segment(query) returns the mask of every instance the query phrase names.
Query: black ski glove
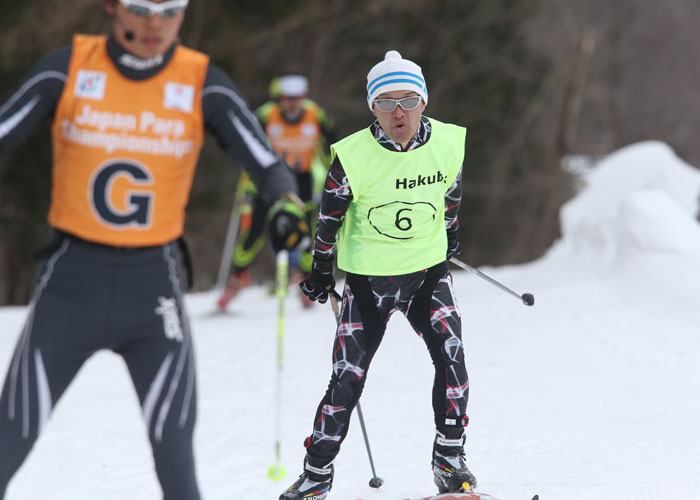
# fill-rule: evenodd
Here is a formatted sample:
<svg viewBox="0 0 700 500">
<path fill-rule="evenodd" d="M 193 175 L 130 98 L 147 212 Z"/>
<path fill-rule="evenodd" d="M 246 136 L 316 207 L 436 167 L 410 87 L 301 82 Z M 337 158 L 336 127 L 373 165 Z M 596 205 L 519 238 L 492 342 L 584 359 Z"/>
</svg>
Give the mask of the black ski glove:
<svg viewBox="0 0 700 500">
<path fill-rule="evenodd" d="M 309 277 L 299 283 L 302 292 L 313 301 L 317 301 L 322 304 L 327 302 L 330 293 L 335 287 L 335 282 L 332 270 L 332 264 L 323 262 L 314 258 L 312 270 Z"/>
<path fill-rule="evenodd" d="M 311 243 L 309 227 L 303 212 L 297 205 L 290 201 L 282 199 L 276 202 L 271 208 L 268 214 L 270 239 L 275 252 L 286 250 L 290 251 L 295 249 L 306 250 Z"/>
</svg>

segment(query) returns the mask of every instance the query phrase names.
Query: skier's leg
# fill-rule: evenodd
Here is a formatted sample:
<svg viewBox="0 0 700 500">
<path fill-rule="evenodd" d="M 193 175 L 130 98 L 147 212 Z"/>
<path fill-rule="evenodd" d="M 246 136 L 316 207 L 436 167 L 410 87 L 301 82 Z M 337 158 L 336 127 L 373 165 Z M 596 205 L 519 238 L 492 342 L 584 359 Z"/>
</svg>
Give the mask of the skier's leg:
<svg viewBox="0 0 700 500">
<path fill-rule="evenodd" d="M 461 319 L 454 299 L 451 276 L 446 269 L 432 268 L 427 274 L 426 279 L 413 300 L 407 316 L 415 330 L 422 336 L 429 350 L 435 369 L 435 376 L 433 388 L 433 405 L 437 435 L 434 443 L 433 458 L 433 467 L 435 482 L 441 493 L 446 492 L 468 491 L 476 486 L 476 480 L 466 465 L 464 458 L 464 428 L 469 423 L 466 413 L 469 385 L 461 338 Z"/>
<path fill-rule="evenodd" d="M 311 172 L 297 172 L 296 176 L 300 199 L 304 202 L 304 216 L 309 228 L 311 236 L 315 235 L 318 216 L 318 208 L 316 204 L 312 199 L 312 177 Z M 290 278 L 290 283 L 297 285 L 301 281 L 308 278 L 312 268 L 313 260 L 313 242 L 309 240 L 309 244 L 305 247 L 295 249 L 290 255 L 290 268 L 292 271 Z M 297 286 L 297 292 L 304 308 L 308 308 L 313 306 L 314 302 L 309 299 Z"/>
<path fill-rule="evenodd" d="M 269 208 L 260 196 L 245 201 L 246 205 L 241 209 L 241 221 L 239 235 L 234 248 L 233 261 L 234 272 L 239 273 L 243 270 L 251 266 L 263 247 L 265 241 L 264 232 L 266 224 L 266 219 Z"/>
<path fill-rule="evenodd" d="M 348 273 L 343 296 L 343 305 L 333 350 L 333 373 L 326 393 L 319 405 L 315 416 L 313 432 L 305 441 L 307 451 L 301 476 L 280 496 L 280 500 L 299 500 L 305 498 L 324 498 L 332 485 L 334 470 L 332 463 L 347 433 L 351 414 L 359 399 L 366 379 L 367 369 L 381 341 L 390 312 L 377 307 L 369 279 L 365 276 L 359 276 Z"/>
<path fill-rule="evenodd" d="M 239 230 L 234 246 L 232 258 L 232 266 L 226 287 L 217 301 L 217 305 L 221 311 L 226 310 L 228 304 L 241 290 L 250 286 L 251 282 L 251 275 L 250 268 L 262 249 L 265 241 L 263 233 L 265 227 L 268 208 L 261 198 L 255 197 L 249 192 L 241 203 Z"/>
<path fill-rule="evenodd" d="M 189 321 L 184 306 L 177 248 L 173 244 L 163 247 L 163 263 L 154 267 L 144 267 L 139 279 L 143 279 L 143 285 L 139 290 L 133 282 L 124 288 L 126 294 L 141 290 L 141 295 L 128 297 L 130 307 L 124 309 L 130 311 L 123 330 L 122 344 L 115 349 L 125 360 L 141 405 L 152 449 L 156 471 L 163 493 L 164 500 L 198 500 L 200 496 L 196 479 L 193 446 L 193 435 L 196 417 L 196 389 L 194 356 Z"/>
<path fill-rule="evenodd" d="M 85 309 L 94 310 L 89 304 L 87 308 L 80 303 L 81 297 L 74 296 L 72 292 L 81 293 L 82 286 L 70 286 L 77 281 L 74 266 L 67 254 L 70 242 L 64 241 L 43 264 L 29 308 L 27 319 L 10 363 L 0 399 L 0 497 L 2 499 L 9 482 L 28 455 L 57 402 L 84 362 L 96 349 L 94 343 L 95 334 L 86 330 Z"/>
<path fill-rule="evenodd" d="M 319 405 L 315 416 L 313 433 L 307 440 L 307 452 L 312 462 L 329 462 L 336 456 L 347 433 L 351 414 L 361 395 L 370 363 L 382 340 L 388 318 L 388 312 L 377 307 L 370 283 L 367 277 L 348 273 L 344 290 L 342 314 L 337 330 L 333 353 L 333 373 L 326 393 Z"/>
<path fill-rule="evenodd" d="M 304 215 L 310 229 L 310 236 L 315 235 L 318 218 L 318 206 L 313 200 L 313 178 L 311 172 L 301 172 L 296 174 L 297 184 L 299 191 L 299 197 L 304 203 Z M 313 261 L 312 250 L 312 245 L 307 246 L 309 247 L 298 250 L 298 260 L 297 265 L 300 272 L 307 278 L 311 270 Z"/>
<path fill-rule="evenodd" d="M 131 351 L 123 354 L 140 400 L 153 454 L 156 471 L 165 500 L 195 500 L 200 498 L 196 480 L 193 447 L 193 435 L 196 417 L 196 395 L 194 365 L 191 342 L 187 340 L 176 346 L 176 340 L 164 339 L 145 340 Z M 187 325 L 182 325 L 184 330 L 188 329 Z"/>
<path fill-rule="evenodd" d="M 407 316 L 412 326 L 422 337 L 430 353 L 435 369 L 435 375 L 433 389 L 433 405 L 435 416 L 435 424 L 438 429 L 451 426 L 460 426 L 466 412 L 469 390 L 469 381 L 465 364 L 461 333 L 461 318 L 454 299 L 451 275 L 446 271 L 438 273 L 429 271 L 423 284 L 413 300 Z"/>
</svg>

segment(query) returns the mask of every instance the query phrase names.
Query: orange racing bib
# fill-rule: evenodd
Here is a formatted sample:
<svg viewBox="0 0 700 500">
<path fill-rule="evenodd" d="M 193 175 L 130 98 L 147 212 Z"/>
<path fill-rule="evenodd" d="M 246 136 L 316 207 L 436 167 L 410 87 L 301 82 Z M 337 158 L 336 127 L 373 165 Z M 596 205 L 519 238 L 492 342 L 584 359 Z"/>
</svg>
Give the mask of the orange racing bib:
<svg viewBox="0 0 700 500">
<path fill-rule="evenodd" d="M 314 106 L 305 106 L 303 115 L 299 122 L 291 124 L 285 121 L 279 106 L 273 106 L 266 118 L 265 131 L 274 150 L 281 156 L 294 172 L 306 172 L 310 171 L 313 158 L 319 143 L 321 133 L 318 115 L 318 109 Z"/>
<path fill-rule="evenodd" d="M 130 80 L 120 74 L 106 53 L 106 37 L 78 35 L 74 37 L 67 81 L 57 107 L 52 127 L 53 149 L 52 197 L 48 220 L 52 226 L 93 242 L 117 246 L 150 246 L 163 244 L 178 238 L 182 234 L 186 207 L 197 162 L 203 141 L 201 94 L 209 61 L 206 55 L 180 46 L 176 48 L 172 58 L 157 75 L 142 81 Z"/>
</svg>

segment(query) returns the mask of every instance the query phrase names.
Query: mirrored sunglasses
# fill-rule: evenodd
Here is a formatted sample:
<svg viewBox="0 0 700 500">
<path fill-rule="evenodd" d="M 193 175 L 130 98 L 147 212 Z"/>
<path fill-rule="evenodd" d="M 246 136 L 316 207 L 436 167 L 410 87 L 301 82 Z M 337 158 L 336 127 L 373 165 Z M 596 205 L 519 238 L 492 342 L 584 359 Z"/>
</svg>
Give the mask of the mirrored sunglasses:
<svg viewBox="0 0 700 500">
<path fill-rule="evenodd" d="M 423 99 L 419 96 L 410 96 L 399 99 L 375 99 L 374 104 L 379 110 L 386 112 L 393 112 L 398 104 L 402 109 L 406 111 L 412 110 L 418 107 Z"/>
<path fill-rule="evenodd" d="M 141 17 L 148 17 L 157 14 L 162 18 L 170 18 L 180 13 L 187 7 L 189 0 L 171 0 L 161 3 L 157 3 L 147 0 L 119 0 L 122 5 L 132 14 Z"/>
</svg>

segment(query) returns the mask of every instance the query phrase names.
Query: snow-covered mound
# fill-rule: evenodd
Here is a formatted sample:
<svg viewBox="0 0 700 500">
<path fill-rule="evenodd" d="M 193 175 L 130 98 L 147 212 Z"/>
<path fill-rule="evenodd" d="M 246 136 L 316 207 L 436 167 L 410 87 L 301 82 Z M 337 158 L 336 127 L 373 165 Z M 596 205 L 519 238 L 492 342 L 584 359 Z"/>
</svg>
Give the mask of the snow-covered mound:
<svg viewBox="0 0 700 500">
<path fill-rule="evenodd" d="M 597 263 L 610 264 L 640 253 L 661 252 L 700 253 L 700 226 L 695 221 L 700 193 L 700 171 L 683 162 L 666 144 L 650 141 L 626 147 L 607 157 L 593 168 L 584 178 L 585 188 L 574 198 L 564 205 L 560 213 L 562 239 L 549 251 L 553 259 L 568 261 L 579 259 L 588 264 Z"/>
</svg>

